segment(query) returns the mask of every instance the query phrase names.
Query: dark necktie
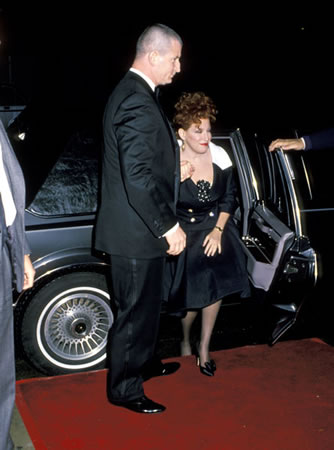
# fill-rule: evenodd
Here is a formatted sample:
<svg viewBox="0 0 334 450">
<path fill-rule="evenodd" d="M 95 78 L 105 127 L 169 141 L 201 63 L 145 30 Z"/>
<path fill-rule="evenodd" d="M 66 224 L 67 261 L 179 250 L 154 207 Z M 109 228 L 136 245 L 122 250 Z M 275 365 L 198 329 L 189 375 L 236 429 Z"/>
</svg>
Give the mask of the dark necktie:
<svg viewBox="0 0 334 450">
<path fill-rule="evenodd" d="M 160 88 L 158 87 L 156 87 L 154 93 L 156 101 L 161 112 L 164 118 L 165 120 L 166 118 L 166 117 L 162 108 L 160 101 Z"/>
<path fill-rule="evenodd" d="M 170 123 L 161 105 L 159 97 L 160 97 L 160 91 L 159 87 L 156 87 L 154 93 L 157 104 L 160 110 L 162 116 L 167 126 L 168 130 L 171 135 L 172 140 L 175 145 L 175 137 L 174 132 Z"/>
</svg>

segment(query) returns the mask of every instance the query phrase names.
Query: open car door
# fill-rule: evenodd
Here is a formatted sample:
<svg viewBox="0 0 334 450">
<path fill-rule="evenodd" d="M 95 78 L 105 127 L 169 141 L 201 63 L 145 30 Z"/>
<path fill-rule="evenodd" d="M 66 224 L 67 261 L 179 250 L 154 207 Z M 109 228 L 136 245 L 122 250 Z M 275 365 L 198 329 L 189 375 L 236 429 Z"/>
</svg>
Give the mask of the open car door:
<svg viewBox="0 0 334 450">
<path fill-rule="evenodd" d="M 307 238 L 303 236 L 298 203 L 294 185 L 296 181 L 288 156 L 281 151 L 269 153 L 268 148 L 269 140 L 258 135 L 242 135 L 239 129 L 219 136 L 213 140 L 228 152 L 233 160 L 240 189 L 240 208 L 234 217 L 239 226 L 243 248 L 247 258 L 247 266 L 250 280 L 254 288 L 254 292 L 260 292 L 271 314 L 267 318 L 269 329 L 269 343 L 273 345 L 296 322 L 298 314 L 309 290 L 315 284 L 317 273 L 316 256 Z"/>
</svg>

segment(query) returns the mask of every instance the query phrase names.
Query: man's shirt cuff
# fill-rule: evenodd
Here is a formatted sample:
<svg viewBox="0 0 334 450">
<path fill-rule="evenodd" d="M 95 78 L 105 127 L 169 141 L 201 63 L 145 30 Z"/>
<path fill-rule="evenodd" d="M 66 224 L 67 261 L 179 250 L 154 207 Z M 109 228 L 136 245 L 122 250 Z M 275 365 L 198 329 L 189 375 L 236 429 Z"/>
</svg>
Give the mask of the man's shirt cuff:
<svg viewBox="0 0 334 450">
<path fill-rule="evenodd" d="M 179 227 L 179 223 L 175 223 L 177 224 L 174 226 L 164 234 L 163 233 L 162 237 L 166 237 L 171 234 L 175 232 L 178 228 Z"/>
</svg>

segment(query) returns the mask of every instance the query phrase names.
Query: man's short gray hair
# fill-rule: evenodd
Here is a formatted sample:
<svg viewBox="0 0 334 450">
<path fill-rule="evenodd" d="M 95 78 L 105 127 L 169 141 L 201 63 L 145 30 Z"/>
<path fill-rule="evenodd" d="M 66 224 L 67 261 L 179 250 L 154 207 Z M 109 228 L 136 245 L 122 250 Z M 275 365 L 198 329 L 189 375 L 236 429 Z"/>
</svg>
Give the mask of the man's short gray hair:
<svg viewBox="0 0 334 450">
<path fill-rule="evenodd" d="M 181 37 L 174 30 L 167 26 L 162 24 L 156 24 L 146 28 L 140 36 L 137 42 L 136 51 L 136 57 L 140 57 L 153 51 L 157 51 L 163 55 L 167 53 L 170 47 L 172 40 L 177 40 L 182 46 L 183 44 Z"/>
</svg>

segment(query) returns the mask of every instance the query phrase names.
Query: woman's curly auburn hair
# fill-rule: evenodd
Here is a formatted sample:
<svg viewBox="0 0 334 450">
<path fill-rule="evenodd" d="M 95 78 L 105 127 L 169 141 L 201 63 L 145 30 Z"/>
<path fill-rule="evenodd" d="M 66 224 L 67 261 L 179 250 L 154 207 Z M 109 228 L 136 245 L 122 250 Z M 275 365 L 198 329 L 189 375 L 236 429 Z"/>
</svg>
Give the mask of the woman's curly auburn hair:
<svg viewBox="0 0 334 450">
<path fill-rule="evenodd" d="M 175 106 L 176 112 L 173 119 L 174 124 L 177 129 L 181 128 L 185 130 L 189 129 L 193 123 L 199 124 L 202 119 L 209 119 L 213 124 L 216 120 L 217 109 L 211 98 L 206 95 L 202 92 L 195 92 L 193 93 L 183 93 L 179 99 Z"/>
</svg>

